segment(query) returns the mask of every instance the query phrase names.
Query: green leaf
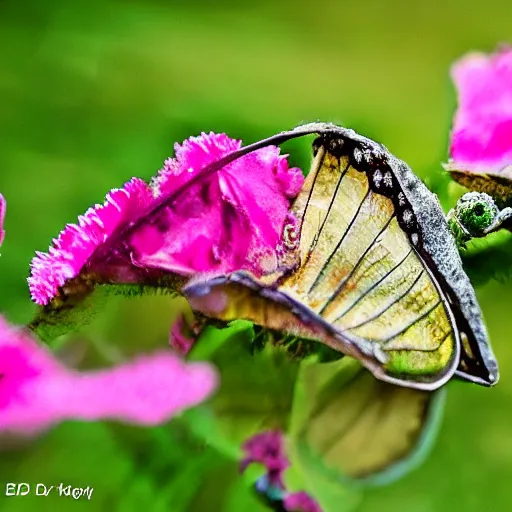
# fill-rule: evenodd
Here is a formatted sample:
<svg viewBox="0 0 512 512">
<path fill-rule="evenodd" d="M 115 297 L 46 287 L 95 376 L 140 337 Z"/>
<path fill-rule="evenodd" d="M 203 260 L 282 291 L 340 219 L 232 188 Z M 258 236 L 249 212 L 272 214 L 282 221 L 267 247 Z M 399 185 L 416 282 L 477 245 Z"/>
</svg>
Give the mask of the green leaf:
<svg viewBox="0 0 512 512">
<path fill-rule="evenodd" d="M 222 512 L 238 512 L 242 511 L 259 512 L 268 512 L 269 508 L 265 505 L 254 489 L 247 486 L 246 482 L 240 479 L 235 481 L 228 494 L 223 504 Z"/>
<path fill-rule="evenodd" d="M 128 354 L 140 352 L 141 340 L 145 341 L 144 348 L 148 348 L 148 337 L 154 338 L 155 334 L 159 335 L 158 343 L 152 344 L 159 347 L 168 337 L 169 326 L 175 318 L 187 305 L 185 299 L 176 297 L 170 289 L 131 285 L 101 285 L 86 293 L 68 297 L 64 300 L 55 300 L 47 306 L 39 308 L 38 313 L 29 326 L 42 341 L 50 344 L 57 338 L 66 334 L 79 332 L 94 336 L 100 335 L 106 339 L 117 338 L 123 339 L 123 349 L 127 348 L 127 340 L 133 340 L 137 347 L 129 347 Z"/>
<path fill-rule="evenodd" d="M 106 295 L 103 290 L 97 289 L 93 291 L 89 290 L 87 292 L 68 297 L 66 301 L 55 300 L 46 306 L 40 308 L 35 318 L 30 322 L 29 326 L 42 341 L 49 344 L 58 337 L 71 332 L 76 332 L 92 321 L 96 314 L 100 311 L 106 300 Z"/>
<path fill-rule="evenodd" d="M 206 441 L 214 448 L 225 456 L 232 460 L 241 460 L 242 454 L 241 445 L 233 442 L 231 438 L 226 435 L 222 423 L 222 418 L 217 417 L 214 411 L 210 405 L 199 405 L 184 412 L 181 417 L 182 421 L 186 422 L 193 433 L 198 437 Z"/>
<path fill-rule="evenodd" d="M 113 424 L 111 427 L 115 433 L 115 437 L 130 455 L 135 467 L 130 479 L 125 483 L 126 490 L 118 507 L 122 512 L 139 510 L 146 503 L 151 503 L 151 510 L 165 512 L 169 510 L 184 512 L 195 509 L 195 501 L 201 499 L 203 488 L 210 475 L 216 474 L 218 478 L 217 487 L 221 487 L 223 467 L 232 463 L 212 446 L 208 446 L 191 431 L 188 424 L 181 418 L 175 418 L 169 424 L 149 429 Z"/>
<path fill-rule="evenodd" d="M 195 498 L 191 501 L 189 511 L 216 510 L 221 510 L 224 512 L 237 512 L 241 511 L 260 512 L 268 511 L 268 508 L 263 505 L 255 490 L 252 482 L 240 474 L 238 463 L 232 462 L 226 462 L 211 469 L 208 473 L 204 474 L 200 484 L 197 489 Z"/>
<path fill-rule="evenodd" d="M 251 343 L 254 336 L 253 325 L 251 322 L 243 320 L 237 320 L 229 323 L 227 327 L 223 328 L 218 328 L 212 325 L 208 325 L 203 329 L 199 338 L 194 345 L 188 356 L 190 360 L 202 361 L 211 360 L 214 356 L 225 344 L 230 342 L 235 338 L 239 337 L 242 341 L 239 343 Z"/>
<path fill-rule="evenodd" d="M 242 443 L 256 433 L 270 429 L 286 430 L 293 399 L 295 381 L 299 366 L 298 362 L 291 361 L 285 349 L 267 346 L 260 350 L 256 350 L 253 344 L 254 334 L 252 323 L 237 320 L 224 329 L 207 326 L 190 355 L 192 359 L 208 360 L 216 366 L 220 373 L 220 388 L 212 399 L 198 407 L 183 414 L 183 420 L 187 421 L 196 434 L 201 436 L 225 455 L 240 460 Z"/>
<path fill-rule="evenodd" d="M 493 279 L 501 283 L 505 283 L 512 278 L 512 234 L 505 229 L 487 236 L 483 239 L 473 240 L 468 244 L 468 250 L 461 253 L 465 269 L 474 286 L 482 285 Z"/>
<path fill-rule="evenodd" d="M 288 491 L 292 492 L 305 491 L 319 503 L 324 512 L 351 512 L 355 510 L 361 501 L 361 495 L 357 490 L 350 486 L 342 483 L 331 475 L 326 474 L 316 464 L 311 464 L 303 459 L 300 454 L 296 453 L 296 445 L 293 443 L 288 443 L 287 448 L 288 456 L 291 462 L 291 466 L 285 473 L 285 485 Z"/>
<path fill-rule="evenodd" d="M 42 437 L 34 440 L 26 440 L 24 445 L 15 450 L 2 451 L 0 469 L 0 511 L 5 512 L 24 512 L 28 510 L 37 510 L 41 512 L 57 512 L 101 510 L 108 509 L 122 497 L 126 480 L 134 470 L 133 462 L 119 446 L 106 425 L 99 423 L 75 423 L 67 422 L 52 430 Z M 56 487 L 47 497 L 36 496 L 34 492 L 22 498 L 6 497 L 4 491 L 6 482 L 28 482 L 34 490 L 37 483 Z M 55 489 L 60 483 L 77 487 L 94 487 L 90 502 L 84 497 L 78 500 L 68 497 L 60 497 Z"/>
</svg>

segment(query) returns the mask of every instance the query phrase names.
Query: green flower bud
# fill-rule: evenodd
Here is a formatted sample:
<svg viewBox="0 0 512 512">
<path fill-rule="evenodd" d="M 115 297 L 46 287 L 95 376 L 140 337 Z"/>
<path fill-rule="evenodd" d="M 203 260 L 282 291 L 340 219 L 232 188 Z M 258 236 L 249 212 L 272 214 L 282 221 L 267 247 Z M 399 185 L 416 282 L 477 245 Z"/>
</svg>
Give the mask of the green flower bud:
<svg viewBox="0 0 512 512">
<path fill-rule="evenodd" d="M 486 229 L 494 223 L 499 213 L 499 211 L 493 199 L 488 195 L 484 193 L 470 192 L 460 198 L 456 205 L 455 216 L 462 227 L 473 237 L 483 237 L 486 233 Z"/>
</svg>

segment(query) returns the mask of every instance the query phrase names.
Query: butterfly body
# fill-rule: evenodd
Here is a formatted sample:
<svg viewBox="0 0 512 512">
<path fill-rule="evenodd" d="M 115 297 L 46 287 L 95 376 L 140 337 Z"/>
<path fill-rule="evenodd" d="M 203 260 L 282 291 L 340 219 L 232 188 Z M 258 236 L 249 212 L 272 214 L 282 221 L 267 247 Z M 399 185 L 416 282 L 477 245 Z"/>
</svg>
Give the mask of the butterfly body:
<svg viewBox="0 0 512 512">
<path fill-rule="evenodd" d="M 246 318 L 262 326 L 317 340 L 358 359 L 380 379 L 403 386 L 431 390 L 441 386 L 457 372 L 461 376 L 485 385 L 494 384 L 498 377 L 496 362 L 489 346 L 485 328 L 474 291 L 463 269 L 456 243 L 437 199 L 406 164 L 389 153 L 385 147 L 352 131 L 329 124 L 313 123 L 242 149 L 241 153 L 310 133 L 319 135 L 314 144 L 314 160 L 306 181 L 292 208 L 300 235 L 295 255 L 295 264 L 273 280 L 261 281 L 248 274 L 237 273 L 184 287 L 194 308 L 221 319 Z"/>
</svg>

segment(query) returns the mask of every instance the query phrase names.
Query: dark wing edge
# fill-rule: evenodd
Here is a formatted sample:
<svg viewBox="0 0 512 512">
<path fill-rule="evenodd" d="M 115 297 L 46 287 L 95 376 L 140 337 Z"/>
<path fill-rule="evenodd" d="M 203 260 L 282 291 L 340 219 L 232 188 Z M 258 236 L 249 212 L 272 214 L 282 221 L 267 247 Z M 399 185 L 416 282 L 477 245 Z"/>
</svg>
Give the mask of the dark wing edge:
<svg viewBox="0 0 512 512">
<path fill-rule="evenodd" d="M 498 363 L 491 347 L 481 311 L 472 285 L 463 268 L 462 260 L 451 232 L 447 224 L 439 201 L 403 162 L 390 155 L 390 164 L 406 195 L 409 199 L 422 233 L 422 245 L 421 252 L 424 259 L 436 276 L 450 302 L 458 328 L 467 338 L 467 343 L 461 343 L 461 365 L 457 372 L 458 377 L 485 386 L 495 385 L 499 379 Z"/>
</svg>

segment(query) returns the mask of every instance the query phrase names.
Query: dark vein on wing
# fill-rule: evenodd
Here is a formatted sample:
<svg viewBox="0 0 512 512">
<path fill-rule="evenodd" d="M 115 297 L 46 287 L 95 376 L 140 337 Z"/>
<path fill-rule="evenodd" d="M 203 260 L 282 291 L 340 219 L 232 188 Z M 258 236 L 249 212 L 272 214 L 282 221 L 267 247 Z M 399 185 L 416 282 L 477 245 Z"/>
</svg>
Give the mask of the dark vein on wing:
<svg viewBox="0 0 512 512">
<path fill-rule="evenodd" d="M 452 333 L 451 329 L 442 339 L 436 347 L 431 349 L 422 349 L 417 347 L 411 346 L 402 346 L 399 348 L 395 348 L 389 349 L 383 348 L 384 351 L 401 351 L 403 350 L 419 352 L 436 352 Z"/>
<path fill-rule="evenodd" d="M 315 235 L 308 250 L 308 256 L 314 249 L 317 243 L 326 224 L 328 219 L 337 196 L 337 194 L 344 177 L 346 174 L 350 166 L 348 161 L 346 166 L 341 173 L 333 193 L 331 196 L 330 202 L 325 216 L 318 231 Z M 339 159 L 337 168 L 341 170 L 340 163 Z"/>
<path fill-rule="evenodd" d="M 387 343 L 396 337 L 404 333 L 416 324 L 422 320 L 427 317 L 443 302 L 440 298 L 435 304 L 424 313 L 418 317 L 399 331 L 393 334 L 387 338 L 381 341 L 381 345 Z"/>
<path fill-rule="evenodd" d="M 389 271 L 362 293 L 352 304 L 333 321 L 334 324 L 354 308 L 362 300 L 370 293 L 378 287 L 383 281 L 394 273 L 405 261 L 414 250 L 410 249 L 403 259 L 398 263 Z"/>
<path fill-rule="evenodd" d="M 375 245 L 377 241 L 383 234 L 387 229 L 392 221 L 395 217 L 394 211 L 393 213 L 386 223 L 379 231 L 370 244 L 365 250 L 360 257 L 346 277 L 341 281 L 333 293 L 321 309 L 319 312 L 320 316 L 325 310 L 333 301 L 343 289 L 348 281 L 353 275 L 362 263 L 364 259 L 369 252 Z"/>
<path fill-rule="evenodd" d="M 313 193 L 315 188 L 316 181 L 319 175 L 324 163 L 325 158 L 327 151 L 322 147 L 324 151 L 318 166 L 315 173 L 313 180 L 306 202 L 300 221 L 300 228 L 302 232 L 302 227 L 304 222 L 311 199 Z"/>
<path fill-rule="evenodd" d="M 422 269 L 413 282 L 401 295 L 396 298 L 381 311 L 377 313 L 369 318 L 353 326 L 346 329 L 347 330 L 351 330 L 356 329 L 365 325 L 372 322 L 381 316 L 391 308 L 397 304 L 409 294 L 424 274 L 426 270 Z"/>
<path fill-rule="evenodd" d="M 346 236 L 355 222 L 361 210 L 363 204 L 364 204 L 372 191 L 369 187 L 363 199 L 360 203 L 355 213 L 338 243 L 334 249 L 330 254 L 327 260 L 322 267 L 319 272 L 315 280 L 308 290 L 307 292 L 308 294 L 319 284 L 320 280 L 324 277 L 324 273 L 334 255 L 336 254 L 346 237 Z"/>
</svg>

